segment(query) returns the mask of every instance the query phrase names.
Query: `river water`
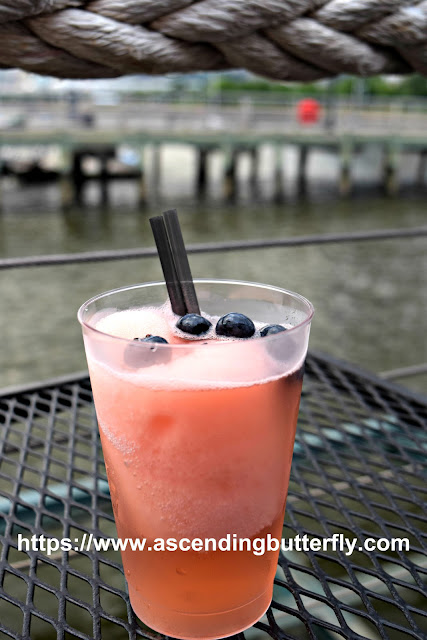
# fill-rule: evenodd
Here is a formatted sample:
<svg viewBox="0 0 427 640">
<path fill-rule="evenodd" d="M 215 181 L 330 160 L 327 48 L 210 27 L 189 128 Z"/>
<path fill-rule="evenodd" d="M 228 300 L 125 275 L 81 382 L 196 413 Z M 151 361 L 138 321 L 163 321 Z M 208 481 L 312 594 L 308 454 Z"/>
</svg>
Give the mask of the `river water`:
<svg viewBox="0 0 427 640">
<path fill-rule="evenodd" d="M 285 200 L 274 205 L 272 198 L 272 157 L 267 148 L 262 159 L 258 197 L 250 193 L 246 178 L 249 169 L 244 159 L 240 168 L 239 194 L 235 203 L 224 203 L 221 190 L 221 159 L 213 156 L 209 192 L 203 200 L 195 200 L 192 187 L 193 159 L 185 148 L 164 153 L 160 195 L 152 195 L 144 209 L 138 205 L 136 183 L 111 183 L 109 205 L 101 204 L 98 184 L 86 184 L 85 205 L 62 210 L 57 185 L 22 187 L 11 181 L 4 180 L 0 221 L 0 253 L 1 257 L 153 246 L 148 218 L 168 208 L 178 207 L 186 243 L 299 236 L 306 234 L 420 226 L 426 223 L 425 191 L 404 184 L 399 195 L 393 198 L 384 197 L 376 184 L 373 158 L 360 159 L 355 171 L 359 180 L 352 196 L 346 199 L 338 197 L 336 186 L 336 166 L 331 158 L 319 156 L 313 160 L 308 190 L 304 196 L 298 196 L 294 187 L 291 151 L 285 151 Z M 427 255 L 425 238 L 409 239 L 196 255 L 190 257 L 193 276 L 242 279 L 273 284 L 300 292 L 312 301 L 316 309 L 311 338 L 311 347 L 376 372 L 427 362 L 425 331 L 425 314 L 427 307 Z M 158 259 L 140 260 L 0 271 L 1 316 L 0 327 L 3 338 L 1 353 L 0 387 L 41 380 L 85 369 L 86 365 L 76 311 L 82 302 L 99 292 L 132 283 L 163 279 Z M 426 391 L 426 377 L 419 376 L 404 382 L 415 390 Z"/>
</svg>

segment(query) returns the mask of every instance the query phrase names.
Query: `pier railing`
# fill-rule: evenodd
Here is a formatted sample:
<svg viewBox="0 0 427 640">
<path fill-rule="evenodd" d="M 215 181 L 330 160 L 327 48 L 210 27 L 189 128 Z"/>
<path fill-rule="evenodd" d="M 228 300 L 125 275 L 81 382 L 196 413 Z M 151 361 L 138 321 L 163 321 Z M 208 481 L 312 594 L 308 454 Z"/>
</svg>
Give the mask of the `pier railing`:
<svg viewBox="0 0 427 640">
<path fill-rule="evenodd" d="M 237 126 L 241 131 L 290 132 L 301 127 L 297 115 L 297 107 L 300 97 L 285 97 L 278 99 L 273 96 L 248 95 L 207 97 L 201 96 L 143 96 L 136 98 L 121 98 L 116 93 L 103 101 L 88 95 L 75 102 L 63 97 L 15 99 L 1 100 L 0 130 L 19 129 L 27 132 L 36 131 L 86 128 L 105 129 L 113 126 L 123 131 L 147 129 L 160 131 L 177 130 L 198 131 L 233 131 Z M 334 133 L 419 134 L 427 127 L 427 98 L 405 98 L 386 101 L 382 99 L 365 101 L 352 98 L 333 99 L 319 98 L 320 111 L 317 123 L 312 123 L 308 129 L 316 131 L 327 130 Z"/>
<path fill-rule="evenodd" d="M 80 128 L 103 129 L 114 126 L 122 131 L 144 130 L 168 131 L 172 130 L 201 131 L 233 131 L 237 126 L 240 131 L 275 132 L 286 132 L 307 128 L 298 123 L 296 101 L 272 102 L 254 102 L 251 98 L 242 99 L 235 103 L 201 102 L 194 103 L 128 100 L 110 105 L 100 105 L 86 100 L 76 107 L 72 107 L 67 102 L 41 103 L 36 101 L 26 104 L 11 102 L 1 104 L 0 129 L 22 130 L 28 133 L 52 130 L 76 130 Z M 321 102 L 318 122 L 310 125 L 309 130 L 318 131 L 326 130 L 337 133 L 383 134 L 388 133 L 420 133 L 426 128 L 427 116 L 427 106 L 424 102 L 404 103 L 406 102 L 366 104 L 343 100 L 339 102 Z"/>
</svg>

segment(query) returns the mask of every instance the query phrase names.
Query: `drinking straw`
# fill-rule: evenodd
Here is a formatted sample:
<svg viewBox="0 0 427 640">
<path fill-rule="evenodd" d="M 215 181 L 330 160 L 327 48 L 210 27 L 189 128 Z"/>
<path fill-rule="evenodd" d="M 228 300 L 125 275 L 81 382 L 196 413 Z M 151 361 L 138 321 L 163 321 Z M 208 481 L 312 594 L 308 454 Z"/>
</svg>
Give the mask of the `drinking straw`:
<svg viewBox="0 0 427 640">
<path fill-rule="evenodd" d="M 187 311 L 185 313 L 191 313 L 200 314 L 200 310 L 186 250 L 176 209 L 172 209 L 163 213 L 176 271 L 181 288 Z"/>
<path fill-rule="evenodd" d="M 166 229 L 165 222 L 162 216 L 154 216 L 149 219 L 162 268 L 173 312 L 181 317 L 186 314 L 187 310 L 181 286 L 175 266 L 173 256 Z"/>
</svg>

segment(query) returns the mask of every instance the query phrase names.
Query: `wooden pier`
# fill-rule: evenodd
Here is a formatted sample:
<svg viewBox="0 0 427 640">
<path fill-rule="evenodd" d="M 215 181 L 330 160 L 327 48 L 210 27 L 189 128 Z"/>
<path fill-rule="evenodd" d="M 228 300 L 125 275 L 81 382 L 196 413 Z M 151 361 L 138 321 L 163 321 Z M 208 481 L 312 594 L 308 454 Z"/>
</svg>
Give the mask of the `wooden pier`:
<svg viewBox="0 0 427 640">
<path fill-rule="evenodd" d="M 209 162 L 211 153 L 221 151 L 223 158 L 223 190 L 226 200 L 236 197 L 238 166 L 242 154 L 249 154 L 250 160 L 249 183 L 254 190 L 257 186 L 259 171 L 259 150 L 262 144 L 274 147 L 275 159 L 273 164 L 274 200 L 281 201 L 284 196 L 283 171 L 283 149 L 290 145 L 298 150 L 296 181 L 298 191 L 302 193 L 306 190 L 309 178 L 307 169 L 310 155 L 313 151 L 319 150 L 334 154 L 339 160 L 337 187 L 342 196 L 352 191 L 352 164 L 355 157 L 367 147 L 375 147 L 381 149 L 383 159 L 382 184 L 385 192 L 390 195 L 396 194 L 399 187 L 398 173 L 400 163 L 406 152 L 419 154 L 419 161 L 414 183 L 424 183 L 427 160 L 427 137 L 410 135 L 345 134 L 304 130 L 293 133 L 230 132 L 142 131 L 103 130 L 82 128 L 69 131 L 7 131 L 1 133 L 0 146 L 17 147 L 36 146 L 40 148 L 54 146 L 60 147 L 62 161 L 59 169 L 62 198 L 64 205 L 80 199 L 84 183 L 90 179 L 100 180 L 103 199 L 108 198 L 107 187 L 109 180 L 117 178 L 136 178 L 139 183 L 138 193 L 141 202 L 146 201 L 149 196 L 144 163 L 144 150 L 148 145 L 152 148 L 151 159 L 151 189 L 155 195 L 159 192 L 162 168 L 161 150 L 164 145 L 186 145 L 192 147 L 196 156 L 194 183 L 195 193 L 200 196 L 205 195 L 209 181 Z M 108 160 L 114 157 L 119 145 L 126 145 L 138 152 L 139 166 L 128 172 L 115 174 L 107 169 Z M 82 161 L 87 155 L 98 158 L 100 168 L 98 174 L 88 176 L 83 172 Z"/>
</svg>

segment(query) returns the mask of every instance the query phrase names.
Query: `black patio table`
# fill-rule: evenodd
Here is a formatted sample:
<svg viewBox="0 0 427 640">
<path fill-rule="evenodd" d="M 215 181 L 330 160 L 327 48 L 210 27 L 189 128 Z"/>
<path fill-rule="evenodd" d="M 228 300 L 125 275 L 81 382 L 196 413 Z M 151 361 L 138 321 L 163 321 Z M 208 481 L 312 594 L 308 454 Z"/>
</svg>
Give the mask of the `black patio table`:
<svg viewBox="0 0 427 640">
<path fill-rule="evenodd" d="M 330 358 L 313 353 L 308 356 L 291 477 L 283 537 L 331 538 L 336 533 L 358 541 L 352 556 L 338 549 L 289 551 L 280 554 L 272 604 L 265 617 L 239 638 L 307 639 L 427 639 L 427 544 L 426 507 L 427 399 Z M 116 535 L 89 381 L 85 375 L 13 391 L 0 397 L 0 639 L 10 638 L 39 640 L 81 638 L 114 639 L 162 637 L 138 622 L 129 604 L 118 551 L 94 552 L 85 545 L 91 533 L 98 538 Z M 79 550 L 44 552 L 18 547 L 18 534 L 28 539 L 35 535 L 79 540 Z M 364 550 L 364 542 L 377 545 L 377 550 Z M 402 538 L 407 538 L 409 548 L 403 548 Z"/>
</svg>

